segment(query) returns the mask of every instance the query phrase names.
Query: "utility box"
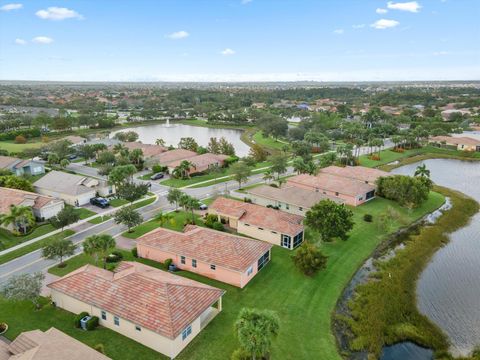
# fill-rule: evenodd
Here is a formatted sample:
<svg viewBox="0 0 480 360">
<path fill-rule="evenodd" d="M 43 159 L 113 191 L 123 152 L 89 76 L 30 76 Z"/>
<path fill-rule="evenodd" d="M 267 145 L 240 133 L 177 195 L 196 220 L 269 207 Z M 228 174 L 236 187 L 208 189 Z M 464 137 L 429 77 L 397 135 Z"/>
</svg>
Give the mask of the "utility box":
<svg viewBox="0 0 480 360">
<path fill-rule="evenodd" d="M 87 316 L 83 317 L 80 321 L 80 326 L 83 330 L 87 330 L 87 324 L 88 322 L 91 318 L 91 316 Z"/>
</svg>

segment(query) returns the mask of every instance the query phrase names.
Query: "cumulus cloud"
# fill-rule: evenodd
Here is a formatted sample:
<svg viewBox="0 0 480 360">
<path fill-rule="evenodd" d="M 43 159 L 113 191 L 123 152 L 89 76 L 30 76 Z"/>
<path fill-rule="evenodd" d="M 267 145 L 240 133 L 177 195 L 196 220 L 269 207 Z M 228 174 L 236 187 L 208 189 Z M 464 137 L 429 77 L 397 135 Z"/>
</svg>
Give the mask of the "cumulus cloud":
<svg viewBox="0 0 480 360">
<path fill-rule="evenodd" d="M 332 32 L 335 34 L 336 34 L 340 35 L 344 33 L 344 29 L 336 29 Z"/>
<path fill-rule="evenodd" d="M 27 44 L 27 41 L 23 39 L 19 38 L 18 38 L 16 39 L 15 40 L 15 44 L 19 45 L 23 45 Z"/>
<path fill-rule="evenodd" d="M 221 54 L 225 56 L 230 56 L 235 54 L 235 51 L 229 48 L 225 48 L 225 49 L 221 51 Z"/>
<path fill-rule="evenodd" d="M 44 36 L 38 36 L 34 38 L 33 37 L 32 42 L 39 44 L 51 44 L 54 40 L 52 38 Z"/>
<path fill-rule="evenodd" d="M 352 28 L 356 29 L 360 29 L 365 27 L 367 25 L 363 24 L 355 24 L 351 26 L 353 27 Z"/>
<path fill-rule="evenodd" d="M 399 2 L 397 3 L 390 1 L 386 4 L 389 9 L 396 10 L 411 12 L 416 13 L 420 11 L 421 6 L 417 1 L 405 2 Z"/>
<path fill-rule="evenodd" d="M 166 37 L 175 40 L 187 38 L 190 34 L 186 31 L 182 30 L 180 31 L 174 32 L 170 34 L 166 35 Z"/>
<path fill-rule="evenodd" d="M 376 11 L 377 14 L 384 14 L 388 12 L 388 10 L 383 8 L 377 8 Z"/>
<path fill-rule="evenodd" d="M 10 4 L 6 4 L 0 7 L 0 11 L 4 11 L 6 12 L 14 10 L 17 10 L 23 8 L 23 4 L 19 3 L 8 3 Z"/>
<path fill-rule="evenodd" d="M 383 29 L 392 28 L 398 26 L 400 23 L 398 21 L 389 19 L 381 19 L 379 20 L 378 20 L 372 24 L 370 26 L 376 29 Z"/>
<path fill-rule="evenodd" d="M 53 20 L 57 21 L 62 20 L 74 18 L 79 19 L 83 19 L 82 15 L 75 11 L 67 8 L 59 7 L 48 7 L 47 9 L 43 9 L 36 12 L 36 16 L 42 19 L 49 20 Z"/>
</svg>

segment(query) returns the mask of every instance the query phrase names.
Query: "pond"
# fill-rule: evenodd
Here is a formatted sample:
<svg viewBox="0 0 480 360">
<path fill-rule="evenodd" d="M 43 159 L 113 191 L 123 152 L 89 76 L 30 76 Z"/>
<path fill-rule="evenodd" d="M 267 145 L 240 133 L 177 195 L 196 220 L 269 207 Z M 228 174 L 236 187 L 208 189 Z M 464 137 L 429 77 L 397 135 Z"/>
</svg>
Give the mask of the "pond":
<svg viewBox="0 0 480 360">
<path fill-rule="evenodd" d="M 161 138 L 165 141 L 167 145 L 177 146 L 182 137 L 193 137 L 199 145 L 206 147 L 208 145 L 210 138 L 215 137 L 219 138 L 224 137 L 226 138 L 228 142 L 232 143 L 236 151 L 236 155 L 240 157 L 247 156 L 250 148 L 241 139 L 242 130 L 234 129 L 200 127 L 182 124 L 155 124 L 153 125 L 148 125 L 133 127 L 112 132 L 110 136 L 113 137 L 117 132 L 134 131 L 139 134 L 139 141 L 146 144 L 154 144 L 156 139 Z"/>
<path fill-rule="evenodd" d="M 420 276 L 417 287 L 417 293 L 419 310 L 440 327 L 449 337 L 451 344 L 451 351 L 454 356 L 467 356 L 480 342 L 480 214 L 476 214 L 467 226 L 451 234 L 451 241 L 436 253 L 427 267 Z M 436 184 L 460 191 L 480 202 L 480 162 L 473 162 L 444 159 L 433 159 L 423 161 L 431 172 L 431 178 Z M 412 175 L 420 162 L 395 169 L 391 172 L 397 174 Z"/>
<path fill-rule="evenodd" d="M 419 346 L 411 342 L 405 342 L 389 346 L 384 347 L 381 355 L 380 360 L 433 360 L 433 351 Z"/>
</svg>

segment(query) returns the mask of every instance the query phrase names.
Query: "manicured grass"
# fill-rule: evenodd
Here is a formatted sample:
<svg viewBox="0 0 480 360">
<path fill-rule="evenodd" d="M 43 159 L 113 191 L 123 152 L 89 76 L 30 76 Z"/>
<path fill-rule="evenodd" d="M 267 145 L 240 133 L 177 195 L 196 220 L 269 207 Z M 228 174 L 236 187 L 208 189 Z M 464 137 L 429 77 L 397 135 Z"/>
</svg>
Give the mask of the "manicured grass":
<svg viewBox="0 0 480 360">
<path fill-rule="evenodd" d="M 146 199 L 135 204 L 133 204 L 133 208 L 136 209 L 146 206 L 155 202 L 157 198 L 156 197 L 153 197 Z"/>
<path fill-rule="evenodd" d="M 396 343 L 404 341 L 411 341 L 439 352 L 446 352 L 448 348 L 448 340 L 441 330 L 425 316 L 419 313 L 416 303 L 416 280 L 437 250 L 449 241 L 449 234 L 464 226 L 479 209 L 478 203 L 462 194 L 449 189 L 440 189 L 443 193 L 451 199 L 453 207 L 440 217 L 436 224 L 421 228 L 419 233 L 411 235 L 405 242 L 405 246 L 402 250 L 398 250 L 395 257 L 388 261 L 381 264 L 379 271 L 373 274 L 374 280 L 357 287 L 357 296 L 350 303 L 353 318 L 347 321 L 350 325 L 355 335 L 355 339 L 351 342 L 352 350 L 367 350 L 376 356 L 380 354 L 383 345 Z"/>
<path fill-rule="evenodd" d="M 40 141 L 36 141 L 28 142 L 24 144 L 17 144 L 13 141 L 0 141 L 0 149 L 15 153 L 21 152 L 26 149 L 33 148 L 38 148 L 45 145 L 46 144 Z"/>
<path fill-rule="evenodd" d="M 163 224 L 163 227 L 173 230 L 182 231 L 186 222 L 191 219 L 191 214 L 184 211 L 179 211 L 177 212 L 171 212 L 172 216 L 173 216 L 172 220 Z M 159 222 L 153 219 L 149 221 L 139 225 L 131 230 L 134 230 L 131 232 L 123 232 L 122 236 L 132 239 L 136 239 L 141 236 L 148 232 L 153 230 L 161 226 Z M 195 220 L 196 224 L 200 226 L 204 226 L 202 221 L 199 216 L 195 214 Z"/>
<path fill-rule="evenodd" d="M 82 220 L 92 216 L 96 214 L 96 213 L 88 209 L 84 208 L 76 208 L 75 211 L 80 216 L 80 220 Z"/>
<path fill-rule="evenodd" d="M 3 250 L 35 238 L 46 234 L 55 230 L 57 230 L 50 224 L 45 224 L 38 226 L 30 233 L 24 236 L 16 236 L 4 228 L 0 228 L 0 250 Z"/>
<path fill-rule="evenodd" d="M 271 137 L 264 137 L 261 131 L 257 131 L 253 136 L 252 138 L 255 142 L 256 143 L 267 148 L 267 149 L 282 150 L 285 145 L 289 146 L 288 142 L 283 142 L 275 139 Z"/>
<path fill-rule="evenodd" d="M 118 207 L 124 205 L 128 203 L 128 201 L 124 199 L 116 198 L 118 199 L 115 199 L 109 200 L 110 205 L 113 207 Z"/>
<path fill-rule="evenodd" d="M 331 332 L 331 318 L 337 299 L 356 270 L 386 236 L 374 223 L 363 222 L 363 214 L 370 213 L 375 218 L 389 206 L 398 209 L 409 221 L 413 221 L 441 206 L 444 200 L 441 194 L 431 193 L 430 198 L 421 208 L 409 211 L 388 200 L 376 199 L 353 210 L 356 224 L 347 241 L 338 241 L 322 245 L 324 252 L 329 256 L 327 269 L 311 277 L 306 277 L 297 271 L 290 257 L 294 253 L 276 246 L 272 249 L 272 261 L 243 290 L 181 270 L 178 274 L 226 290 L 223 302 L 223 310 L 180 355 L 178 359 L 228 359 L 233 351 L 239 346 L 233 334 L 233 324 L 241 308 L 250 307 L 275 310 L 280 318 L 280 334 L 273 344 L 272 359 L 341 359 L 336 347 L 335 339 Z M 91 257 L 81 255 L 66 261 L 70 262 L 65 269 L 49 269 L 53 273 L 62 275 L 92 261 Z M 162 265 L 140 259 L 134 259 L 161 268 Z M 142 231 L 148 231 L 154 228 L 153 224 L 151 228 L 143 227 Z M 130 260 L 129 252 L 124 258 Z M 401 224 L 395 224 L 396 230 Z M 315 236 L 309 232 L 309 237 Z"/>
<path fill-rule="evenodd" d="M 2 310 L 2 321 L 8 323 L 9 329 L 5 335 L 8 339 L 13 340 L 22 332 L 37 329 L 44 331 L 54 327 L 82 342 L 92 347 L 98 344 L 104 344 L 106 355 L 112 359 L 125 360 L 152 359 L 166 360 L 166 357 L 130 339 L 104 327 L 99 327 L 93 331 L 84 331 L 73 326 L 74 314 L 68 312 L 59 308 L 53 307 L 46 298 L 42 299 L 43 306 L 41 310 L 36 311 L 31 303 L 27 302 L 12 302 L 0 297 L 0 307 Z"/>
<path fill-rule="evenodd" d="M 2 264 L 24 255 L 39 249 L 43 247 L 51 241 L 57 238 L 64 238 L 71 235 L 75 233 L 73 230 L 68 229 L 60 233 L 53 235 L 41 240 L 25 246 L 16 250 L 10 252 L 4 255 L 0 256 L 0 264 Z"/>
<path fill-rule="evenodd" d="M 107 216 L 109 215 L 103 216 L 104 215 L 100 215 L 88 221 L 89 223 L 94 224 L 98 224 L 107 221 L 113 217 L 111 216 Z"/>
</svg>

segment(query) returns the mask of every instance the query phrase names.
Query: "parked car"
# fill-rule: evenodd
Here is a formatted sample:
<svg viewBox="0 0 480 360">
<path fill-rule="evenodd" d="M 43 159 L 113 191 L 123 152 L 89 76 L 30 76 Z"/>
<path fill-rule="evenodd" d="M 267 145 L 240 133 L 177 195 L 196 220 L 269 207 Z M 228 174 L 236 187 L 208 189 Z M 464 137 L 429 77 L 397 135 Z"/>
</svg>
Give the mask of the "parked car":
<svg viewBox="0 0 480 360">
<path fill-rule="evenodd" d="M 110 204 L 108 200 L 104 198 L 100 197 L 98 197 L 90 199 L 90 203 L 93 205 L 97 206 L 101 208 L 106 208 L 110 206 Z"/>
<path fill-rule="evenodd" d="M 157 173 L 153 175 L 149 178 L 152 180 L 158 180 L 164 178 L 164 173 Z"/>
<path fill-rule="evenodd" d="M 201 210 L 207 210 L 208 208 L 208 206 L 206 204 L 200 203 L 199 208 Z"/>
<path fill-rule="evenodd" d="M 71 154 L 69 155 L 68 156 L 68 160 L 74 160 L 78 157 L 77 156 L 76 154 Z"/>
</svg>

